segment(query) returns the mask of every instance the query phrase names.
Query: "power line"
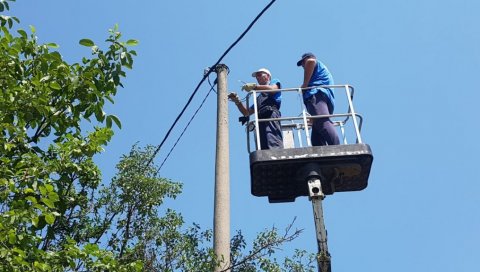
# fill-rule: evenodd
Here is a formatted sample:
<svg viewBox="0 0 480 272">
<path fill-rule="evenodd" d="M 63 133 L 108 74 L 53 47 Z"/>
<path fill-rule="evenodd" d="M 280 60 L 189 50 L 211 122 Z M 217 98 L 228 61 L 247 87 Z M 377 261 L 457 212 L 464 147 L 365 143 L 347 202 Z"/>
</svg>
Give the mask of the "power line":
<svg viewBox="0 0 480 272">
<path fill-rule="evenodd" d="M 194 113 L 192 117 L 189 121 L 180 135 L 177 139 L 176 141 L 161 164 L 156 173 L 157 174 L 158 174 L 164 164 L 167 160 L 174 149 L 186 131 L 190 124 L 193 120 L 197 114 L 204 104 L 206 100 L 212 91 L 216 92 L 214 88 L 214 87 L 217 83 L 217 81 L 215 79 L 213 86 L 210 82 L 210 80 L 208 77 L 208 84 L 209 82 L 211 88 L 210 89 L 202 101 L 200 105 Z"/>
<path fill-rule="evenodd" d="M 228 48 L 217 61 L 214 65 L 211 66 L 207 73 L 203 77 L 197 85 L 195 89 L 189 98 L 187 102 L 183 108 L 180 113 L 176 118 L 161 142 L 157 147 L 155 151 L 150 159 L 147 163 L 146 167 L 148 167 L 153 160 L 156 156 L 165 142 L 169 136 L 171 132 L 193 99 L 198 90 L 205 80 L 216 67 L 230 51 L 248 32 L 258 20 L 270 7 L 276 0 L 272 0 L 255 18 L 249 25 L 243 33 L 239 36 L 235 42 L 231 44 Z"/>
</svg>

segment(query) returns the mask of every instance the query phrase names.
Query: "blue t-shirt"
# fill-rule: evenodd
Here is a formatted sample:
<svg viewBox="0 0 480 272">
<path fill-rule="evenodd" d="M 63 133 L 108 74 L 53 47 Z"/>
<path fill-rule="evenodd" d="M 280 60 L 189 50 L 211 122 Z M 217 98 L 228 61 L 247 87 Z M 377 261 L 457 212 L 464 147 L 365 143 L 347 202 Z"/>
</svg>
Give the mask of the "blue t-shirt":
<svg viewBox="0 0 480 272">
<path fill-rule="evenodd" d="M 316 60 L 316 64 L 313 71 L 311 78 L 308 84 L 309 87 L 323 85 L 334 85 L 334 81 L 332 75 L 324 64 L 318 60 Z M 318 91 L 322 91 L 328 98 L 332 108 L 333 113 L 334 101 L 334 96 L 332 88 L 315 88 L 304 92 L 304 99 L 306 99 L 317 93 Z"/>
<path fill-rule="evenodd" d="M 260 93 L 257 97 L 257 103 L 259 110 L 264 106 L 276 106 L 278 110 L 279 108 L 280 110 L 281 100 L 281 92 L 279 91 L 275 93 L 268 92 L 270 93 Z M 277 85 L 280 90 L 281 88 L 281 82 L 277 79 L 272 79 L 269 84 L 270 85 Z M 252 110 L 254 105 L 251 105 Z"/>
</svg>

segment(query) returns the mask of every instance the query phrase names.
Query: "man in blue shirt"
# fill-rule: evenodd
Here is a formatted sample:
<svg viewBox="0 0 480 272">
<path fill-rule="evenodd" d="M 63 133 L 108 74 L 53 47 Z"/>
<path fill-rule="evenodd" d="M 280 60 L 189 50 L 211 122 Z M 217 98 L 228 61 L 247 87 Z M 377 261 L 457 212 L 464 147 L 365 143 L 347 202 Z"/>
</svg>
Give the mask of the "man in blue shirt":
<svg viewBox="0 0 480 272">
<path fill-rule="evenodd" d="M 266 122 L 259 122 L 260 139 L 261 149 L 283 148 L 283 139 L 280 121 L 268 121 Z M 277 118 L 281 117 L 280 109 L 281 101 L 281 92 L 270 92 L 266 93 L 261 93 L 257 96 L 258 118 L 260 119 Z M 252 73 L 252 77 L 255 77 L 258 83 L 247 83 L 241 88 L 246 91 L 259 90 L 274 90 L 281 89 L 281 82 L 277 79 L 272 79 L 270 71 L 264 68 L 262 68 Z M 234 102 L 239 110 L 244 116 L 248 116 L 254 113 L 254 109 L 253 105 L 247 109 L 245 105 L 241 103 L 236 93 L 229 93 L 229 99 Z"/>
<path fill-rule="evenodd" d="M 304 70 L 304 78 L 301 88 L 305 88 L 322 85 L 332 85 L 334 84 L 332 75 L 327 68 L 322 62 L 318 61 L 313 53 L 305 53 L 297 63 L 297 66 L 302 66 Z M 319 87 L 303 91 L 303 95 L 304 103 L 309 114 L 313 116 L 333 114 L 334 108 L 334 97 L 333 90 L 329 88 L 323 88 Z M 339 141 L 338 135 L 332 121 L 328 118 L 318 118 L 313 119 L 311 140 L 313 146 L 338 145 Z"/>
</svg>

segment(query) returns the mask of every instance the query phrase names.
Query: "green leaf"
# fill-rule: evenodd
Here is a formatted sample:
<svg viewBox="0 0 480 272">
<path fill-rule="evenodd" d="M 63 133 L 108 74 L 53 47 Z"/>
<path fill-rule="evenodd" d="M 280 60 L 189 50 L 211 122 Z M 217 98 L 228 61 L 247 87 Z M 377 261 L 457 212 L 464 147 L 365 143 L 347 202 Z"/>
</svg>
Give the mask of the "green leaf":
<svg viewBox="0 0 480 272">
<path fill-rule="evenodd" d="M 35 216 L 35 218 L 34 216 L 31 220 L 32 225 L 36 227 L 38 227 L 39 219 L 39 218 Z"/>
<path fill-rule="evenodd" d="M 28 200 L 34 204 L 38 202 L 37 201 L 36 198 L 32 196 L 28 196 L 27 198 L 26 196 L 26 200 Z"/>
<path fill-rule="evenodd" d="M 36 30 L 34 26 L 33 25 L 29 25 L 30 29 L 32 33 L 32 34 L 36 32 Z"/>
<path fill-rule="evenodd" d="M 47 43 L 46 45 L 51 48 L 59 48 L 59 46 L 55 43 Z"/>
<path fill-rule="evenodd" d="M 46 224 L 52 225 L 55 221 L 55 216 L 52 214 L 49 213 L 45 215 L 45 221 L 48 223 Z"/>
<path fill-rule="evenodd" d="M 89 39 L 82 39 L 79 41 L 79 45 L 80 44 L 84 46 L 91 47 L 95 45 L 93 41 Z"/>
<path fill-rule="evenodd" d="M 15 232 L 11 231 L 13 232 L 9 232 L 9 238 L 8 236 L 9 242 L 9 243 L 13 245 L 13 243 L 14 245 L 16 241 L 16 237 Z"/>
<path fill-rule="evenodd" d="M 107 116 L 106 119 L 106 126 L 109 128 L 113 127 L 112 126 L 112 120 L 110 116 Z"/>
<path fill-rule="evenodd" d="M 62 59 L 61 54 L 59 52 L 55 51 L 55 52 L 50 53 L 50 56 L 54 59 L 58 61 L 61 61 Z"/>
<path fill-rule="evenodd" d="M 40 186 L 39 189 L 42 195 L 45 195 L 43 196 L 47 195 L 47 188 L 46 190 L 45 186 Z"/>
<path fill-rule="evenodd" d="M 119 128 L 121 129 L 122 127 L 121 122 L 117 116 L 113 115 L 109 115 L 107 118 L 107 123 L 109 119 L 111 119 L 110 123 L 111 121 L 115 122 L 115 123 L 118 127 Z"/>
<path fill-rule="evenodd" d="M 105 113 L 102 108 L 101 106 L 97 106 L 95 109 L 94 113 L 97 120 L 101 122 L 105 119 Z"/>
<path fill-rule="evenodd" d="M 9 151 L 17 145 L 9 143 L 4 143 L 4 149 L 7 151 Z"/>
<path fill-rule="evenodd" d="M 49 192 L 48 195 L 49 200 L 52 200 L 50 201 L 55 202 L 59 201 L 59 197 L 57 193 L 55 192 Z"/>
<path fill-rule="evenodd" d="M 49 84 L 50 88 L 51 88 L 55 90 L 60 90 L 61 88 L 60 84 L 59 84 L 56 82 L 52 82 Z"/>
<path fill-rule="evenodd" d="M 47 198 L 42 198 L 41 201 L 42 202 L 48 206 L 50 208 L 55 208 L 54 203 L 54 202 Z"/>
<path fill-rule="evenodd" d="M 21 29 L 16 31 L 25 39 L 27 39 L 27 33 L 23 30 Z"/>
<path fill-rule="evenodd" d="M 39 210 L 43 212 L 44 211 L 46 210 L 46 207 L 42 205 L 38 204 L 34 204 L 33 207 L 34 208 Z"/>
<path fill-rule="evenodd" d="M 45 184 L 45 188 L 46 188 L 48 192 L 53 192 L 54 190 L 54 188 L 52 184 Z"/>
<path fill-rule="evenodd" d="M 127 41 L 126 44 L 126 45 L 130 46 L 134 46 L 138 45 L 139 41 L 138 43 L 138 40 L 131 39 Z"/>
</svg>

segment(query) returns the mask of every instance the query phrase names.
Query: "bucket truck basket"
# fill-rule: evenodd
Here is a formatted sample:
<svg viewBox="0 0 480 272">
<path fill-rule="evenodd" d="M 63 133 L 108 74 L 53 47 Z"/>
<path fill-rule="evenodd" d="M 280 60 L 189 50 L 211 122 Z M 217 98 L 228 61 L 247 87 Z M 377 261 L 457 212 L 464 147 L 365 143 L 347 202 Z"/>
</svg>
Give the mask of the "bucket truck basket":
<svg viewBox="0 0 480 272">
<path fill-rule="evenodd" d="M 373 155 L 369 145 L 362 142 L 360 133 L 363 119 L 359 114 L 355 113 L 352 102 L 354 90 L 352 86 L 346 85 L 333 85 L 331 86 L 320 86 L 325 88 L 344 89 L 346 96 L 346 102 L 345 113 L 317 116 L 309 116 L 301 99 L 302 112 L 300 116 L 284 117 L 283 113 L 281 118 L 259 119 L 255 101 L 254 106 L 255 111 L 254 120 L 248 122 L 247 129 L 247 141 L 250 163 L 251 189 L 252 195 L 261 197 L 266 196 L 271 203 L 295 201 L 296 197 L 303 196 L 309 196 L 307 181 L 312 170 L 320 175 L 324 195 L 330 195 L 336 192 L 359 191 L 367 187 L 370 172 L 373 159 Z M 329 117 L 339 132 L 342 144 L 338 145 L 322 146 L 311 146 L 309 120 L 312 119 Z M 258 127 L 259 122 L 274 121 L 279 120 L 282 126 L 284 141 L 284 149 L 260 149 L 259 131 Z M 287 92 L 302 96 L 302 89 L 281 89 L 283 98 Z M 250 96 L 256 97 L 256 93 L 261 91 L 254 91 L 247 96 L 247 105 Z M 353 143 L 348 143 L 349 138 L 355 139 Z M 287 100 L 283 99 L 284 106 Z"/>
</svg>

